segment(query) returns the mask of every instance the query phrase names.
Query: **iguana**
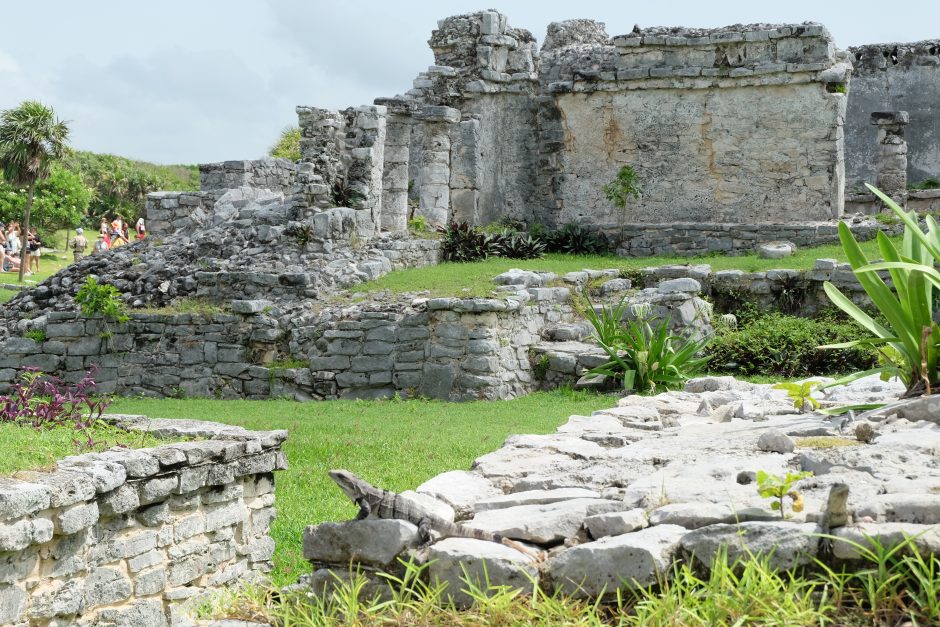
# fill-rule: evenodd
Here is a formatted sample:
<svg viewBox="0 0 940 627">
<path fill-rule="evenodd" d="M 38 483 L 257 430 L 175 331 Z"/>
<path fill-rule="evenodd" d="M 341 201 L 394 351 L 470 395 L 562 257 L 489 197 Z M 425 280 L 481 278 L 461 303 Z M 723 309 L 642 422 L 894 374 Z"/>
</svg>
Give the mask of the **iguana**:
<svg viewBox="0 0 940 627">
<path fill-rule="evenodd" d="M 419 504 L 396 493 L 373 486 L 349 471 L 343 470 L 330 470 L 329 476 L 359 509 L 356 520 L 361 520 L 371 516 L 375 518 L 405 520 L 418 526 L 423 541 L 430 542 L 432 530 L 443 537 L 455 537 L 475 539 L 499 543 L 522 552 L 539 561 L 543 560 L 543 555 L 501 535 L 457 524 L 424 510 Z"/>
<path fill-rule="evenodd" d="M 836 483 L 831 486 L 826 505 L 819 519 L 820 533 L 823 536 L 820 541 L 820 552 L 825 556 L 831 555 L 832 549 L 832 538 L 828 537 L 832 530 L 850 524 L 851 518 L 848 511 L 847 502 L 849 491 L 848 485 L 841 483 Z"/>
</svg>

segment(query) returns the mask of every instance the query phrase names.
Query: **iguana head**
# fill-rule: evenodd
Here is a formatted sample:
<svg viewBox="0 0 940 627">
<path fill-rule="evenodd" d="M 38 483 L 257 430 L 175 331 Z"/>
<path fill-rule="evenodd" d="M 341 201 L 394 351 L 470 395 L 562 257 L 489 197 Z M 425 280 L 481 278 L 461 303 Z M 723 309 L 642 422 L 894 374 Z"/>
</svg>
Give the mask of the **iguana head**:
<svg viewBox="0 0 940 627">
<path fill-rule="evenodd" d="M 328 472 L 330 477 L 350 499 L 354 502 L 363 496 L 361 488 L 362 481 L 355 474 L 343 469 L 335 469 Z"/>
</svg>

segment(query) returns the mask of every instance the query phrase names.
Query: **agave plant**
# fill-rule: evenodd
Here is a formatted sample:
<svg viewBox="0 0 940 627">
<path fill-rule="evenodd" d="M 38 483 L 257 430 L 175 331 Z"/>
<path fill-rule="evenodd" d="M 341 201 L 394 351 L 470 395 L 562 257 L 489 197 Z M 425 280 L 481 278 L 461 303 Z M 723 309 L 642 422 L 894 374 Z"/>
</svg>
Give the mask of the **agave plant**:
<svg viewBox="0 0 940 627">
<path fill-rule="evenodd" d="M 710 338 L 698 340 L 675 335 L 669 331 L 669 319 L 663 319 L 654 325 L 654 320 L 649 309 L 632 309 L 637 318 L 622 322 L 629 307 L 625 299 L 613 307 L 602 306 L 599 311 L 588 301 L 582 312 L 594 329 L 594 338 L 610 358 L 607 362 L 589 370 L 587 374 L 602 375 L 621 380 L 624 389 L 639 392 L 654 391 L 659 387 L 668 389 L 680 386 L 707 364 L 708 358 L 701 355 Z"/>
<path fill-rule="evenodd" d="M 546 247 L 544 242 L 527 234 L 523 233 L 507 231 L 506 230 L 494 237 L 494 244 L 497 254 L 502 257 L 514 259 L 533 259 L 543 257 Z"/>
<path fill-rule="evenodd" d="M 896 376 L 907 385 L 906 397 L 940 390 L 940 374 L 937 367 L 940 354 L 940 327 L 934 319 L 934 302 L 940 288 L 940 274 L 934 266 L 940 259 L 940 228 L 931 216 L 926 217 L 926 233 L 922 230 L 914 213 L 905 211 L 879 190 L 869 185 L 869 189 L 881 199 L 906 225 L 899 249 L 880 231 L 877 242 L 883 261 L 872 263 L 867 259 L 847 225 L 840 222 L 839 235 L 844 251 L 858 280 L 886 322 L 882 324 L 867 314 L 828 281 L 823 285 L 829 299 L 871 333 L 871 337 L 841 344 L 829 345 L 822 348 L 846 348 L 865 344 L 877 346 L 883 361 L 878 368 L 853 374 L 836 382 L 843 383 L 878 372 L 885 379 Z M 887 270 L 895 289 L 888 286 L 878 273 Z"/>
</svg>

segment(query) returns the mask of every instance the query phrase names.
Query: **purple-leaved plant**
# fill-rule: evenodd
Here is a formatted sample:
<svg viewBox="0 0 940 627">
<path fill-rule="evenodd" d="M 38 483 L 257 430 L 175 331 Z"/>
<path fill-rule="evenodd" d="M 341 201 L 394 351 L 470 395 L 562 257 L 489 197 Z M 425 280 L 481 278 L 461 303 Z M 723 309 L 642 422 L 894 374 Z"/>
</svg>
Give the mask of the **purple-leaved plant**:
<svg viewBox="0 0 940 627">
<path fill-rule="evenodd" d="M 25 368 L 13 384 L 11 394 L 0 397 L 0 422 L 10 422 L 39 429 L 67 427 L 74 429 L 82 438 L 74 440 L 77 448 L 92 449 L 96 445 L 90 431 L 111 401 L 107 396 L 95 396 L 97 387 L 93 377 L 98 368 L 93 366 L 80 381 L 71 386 L 56 376 L 45 374 L 37 368 Z"/>
</svg>

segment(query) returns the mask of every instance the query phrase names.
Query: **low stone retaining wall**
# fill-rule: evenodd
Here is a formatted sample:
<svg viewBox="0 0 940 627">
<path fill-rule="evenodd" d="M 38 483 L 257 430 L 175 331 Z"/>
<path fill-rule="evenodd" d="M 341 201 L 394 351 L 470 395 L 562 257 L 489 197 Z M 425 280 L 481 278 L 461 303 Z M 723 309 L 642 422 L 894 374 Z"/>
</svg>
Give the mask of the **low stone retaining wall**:
<svg viewBox="0 0 940 627">
<path fill-rule="evenodd" d="M 237 160 L 199 165 L 200 189 L 204 191 L 233 189 L 241 187 L 250 187 L 284 193 L 285 197 L 291 195 L 296 182 L 297 164 L 287 159 L 264 158 L 257 160 Z"/>
<path fill-rule="evenodd" d="M 163 627 L 183 621 L 182 604 L 220 586 L 264 578 L 271 568 L 274 543 L 268 533 L 274 515 L 274 471 L 288 467 L 280 448 L 287 436 L 286 431 L 254 432 L 221 424 L 178 420 L 152 420 L 137 416 L 109 416 L 105 419 L 132 430 L 148 430 L 160 436 L 206 438 L 201 440 L 171 443 L 148 449 L 119 449 L 64 458 L 50 472 L 19 472 L 16 479 L 0 479 L 0 624 L 23 626 L 53 625 Z"/>
<path fill-rule="evenodd" d="M 623 242 L 617 250 L 619 255 L 639 257 L 658 255 L 670 255 L 691 256 L 715 253 L 742 254 L 753 252 L 759 244 L 781 240 L 791 241 L 799 246 L 817 246 L 822 244 L 838 242 L 838 224 L 834 222 L 807 222 L 785 224 L 727 223 L 626 224 L 623 228 Z M 865 240 L 874 238 L 880 227 L 877 223 L 866 222 L 850 225 L 857 239 Z M 620 240 L 620 226 L 608 225 L 601 229 L 614 241 Z"/>
<path fill-rule="evenodd" d="M 532 374 L 529 351 L 540 339 L 540 333 L 545 326 L 571 314 L 567 287 L 534 287 L 513 292 L 504 298 L 432 298 L 394 304 L 374 304 L 351 311 L 348 307 L 324 310 L 313 323 L 295 330 L 291 346 L 291 354 L 308 354 L 314 379 L 314 392 L 318 398 L 372 398 L 389 397 L 396 393 L 459 401 L 485 399 L 511 398 L 532 391 L 538 384 Z"/>
<path fill-rule="evenodd" d="M 914 211 L 918 213 L 940 213 L 940 189 L 930 189 L 926 190 L 908 190 L 906 208 L 910 211 Z M 883 203 L 871 193 L 847 194 L 846 199 L 846 211 L 854 213 L 875 214 L 882 212 Z"/>
</svg>

